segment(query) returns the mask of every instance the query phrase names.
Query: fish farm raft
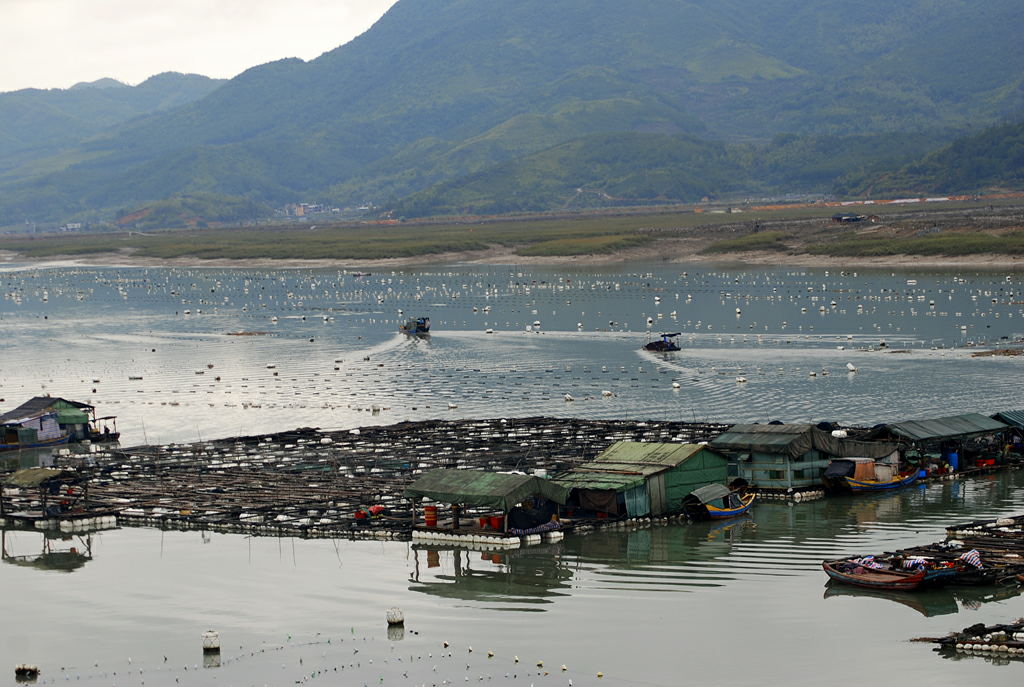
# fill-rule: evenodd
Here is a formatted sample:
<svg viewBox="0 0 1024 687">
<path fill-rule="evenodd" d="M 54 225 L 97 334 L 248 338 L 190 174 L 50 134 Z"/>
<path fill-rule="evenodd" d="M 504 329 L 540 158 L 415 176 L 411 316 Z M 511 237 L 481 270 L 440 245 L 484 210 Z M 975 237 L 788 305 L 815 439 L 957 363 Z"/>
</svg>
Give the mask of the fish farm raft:
<svg viewBox="0 0 1024 687">
<path fill-rule="evenodd" d="M 548 418 L 505 419 L 413 422 L 332 432 L 306 428 L 281 433 L 186 444 L 143 446 L 60 456 L 56 467 L 73 470 L 87 487 L 84 501 L 79 497 L 72 513 L 45 508 L 37 490 L 7 487 L 0 522 L 46 529 L 71 529 L 112 525 L 116 513 L 116 524 L 187 530 L 204 530 L 276 536 L 408 539 L 414 525 L 413 512 L 402 491 L 423 471 L 438 468 L 485 468 L 491 471 L 561 472 L 590 460 L 616 441 L 695 443 L 711 440 L 729 428 L 726 424 L 649 421 L 602 421 Z"/>
</svg>

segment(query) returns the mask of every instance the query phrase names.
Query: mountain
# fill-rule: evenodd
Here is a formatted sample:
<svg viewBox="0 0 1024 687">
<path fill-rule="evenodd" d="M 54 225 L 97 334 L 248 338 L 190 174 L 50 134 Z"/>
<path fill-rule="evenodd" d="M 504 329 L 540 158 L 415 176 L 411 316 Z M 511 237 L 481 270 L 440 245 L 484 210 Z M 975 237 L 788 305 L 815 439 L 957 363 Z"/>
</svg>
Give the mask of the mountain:
<svg viewBox="0 0 1024 687">
<path fill-rule="evenodd" d="M 580 139 L 576 150 L 591 150 L 600 135 L 654 134 L 732 143 L 766 141 L 785 133 L 806 137 L 915 133 L 933 137 L 974 130 L 1024 107 L 1024 42 L 1018 41 L 1019 0 L 908 0 L 904 2 L 825 0 L 662 0 L 512 0 L 499 6 L 479 0 L 400 0 L 367 33 L 313 61 L 282 60 L 251 69 L 186 106 L 119 124 L 59 155 L 0 159 L 0 222 L 127 208 L 174 195 L 210 193 L 274 204 L 307 200 L 339 205 L 394 201 Z"/>
<path fill-rule="evenodd" d="M 444 215 L 496 214 L 609 207 L 694 203 L 705 197 L 744 194 L 783 194 L 795 188 L 808 192 L 829 193 L 836 179 L 854 170 L 866 173 L 914 159 L 933 148 L 936 140 L 932 136 L 896 134 L 837 136 L 820 135 L 814 136 L 779 135 L 768 144 L 726 144 L 683 135 L 629 133 L 588 135 L 454 180 L 441 182 L 392 204 L 394 215 L 405 218 Z"/>
<path fill-rule="evenodd" d="M 134 88 L 110 78 L 87 83 L 78 83 L 68 89 L 29 89 L 0 93 L 0 160 L 0 169 L 4 168 L 14 153 L 35 150 L 37 155 L 48 154 L 68 142 L 77 143 L 109 127 L 142 115 L 175 108 L 199 99 L 214 90 L 222 81 L 196 75 L 166 73 L 152 77 Z"/>
<path fill-rule="evenodd" d="M 977 135 L 960 138 L 949 145 L 900 167 L 870 174 L 851 175 L 840 182 L 839 189 L 847 195 L 892 194 L 922 195 L 929 194 L 950 194 L 1007 189 L 1018 190 L 1024 188 L 1024 120 L 988 128 Z"/>
</svg>

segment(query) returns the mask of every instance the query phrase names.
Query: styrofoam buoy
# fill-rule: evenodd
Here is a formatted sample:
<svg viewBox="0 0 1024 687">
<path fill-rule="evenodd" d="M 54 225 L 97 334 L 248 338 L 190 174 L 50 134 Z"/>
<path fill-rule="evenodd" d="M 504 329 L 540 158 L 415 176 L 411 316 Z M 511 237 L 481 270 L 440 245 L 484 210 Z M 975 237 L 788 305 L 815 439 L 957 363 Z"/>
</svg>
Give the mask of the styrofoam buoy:
<svg viewBox="0 0 1024 687">
<path fill-rule="evenodd" d="M 388 625 L 404 625 L 404 615 L 400 608 L 394 607 L 388 609 L 386 612 L 386 617 Z"/>
<path fill-rule="evenodd" d="M 202 637 L 203 653 L 216 653 L 220 652 L 220 648 L 219 633 L 211 629 L 203 633 Z"/>
</svg>

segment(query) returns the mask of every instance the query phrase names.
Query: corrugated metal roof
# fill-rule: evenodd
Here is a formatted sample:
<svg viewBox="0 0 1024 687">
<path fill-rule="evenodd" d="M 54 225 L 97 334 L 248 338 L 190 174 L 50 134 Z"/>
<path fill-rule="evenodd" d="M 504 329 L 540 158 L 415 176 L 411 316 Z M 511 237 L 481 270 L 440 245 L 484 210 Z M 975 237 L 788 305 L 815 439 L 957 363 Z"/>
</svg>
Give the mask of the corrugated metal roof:
<svg viewBox="0 0 1024 687">
<path fill-rule="evenodd" d="M 993 417 L 995 420 L 1000 421 L 1018 428 L 1024 428 L 1024 410 L 1014 410 L 1012 411 L 1003 411 L 996 413 Z"/>
<path fill-rule="evenodd" d="M 915 441 L 920 441 L 947 438 L 965 437 L 975 435 L 981 435 L 1007 429 L 1008 425 L 976 412 L 959 415 L 932 419 L 899 422 L 885 425 L 884 428 L 894 434 Z"/>
<path fill-rule="evenodd" d="M 437 469 L 423 474 L 404 491 L 405 497 L 424 497 L 443 503 L 452 503 L 499 508 L 505 511 L 526 499 L 539 496 L 563 505 L 568 495 L 568 490 L 552 481 L 529 475 L 498 473 L 473 470 Z"/>
<path fill-rule="evenodd" d="M 616 442 L 592 461 L 578 466 L 567 472 L 557 476 L 554 481 L 567 487 L 594 490 L 625 490 L 643 483 L 648 477 L 679 466 L 708 447 L 704 445 L 636 442 Z"/>
<path fill-rule="evenodd" d="M 64 408 L 92 409 L 90 405 L 56 397 L 42 396 L 33 398 L 12 410 L 0 415 L 0 423 L 18 422 L 38 417 L 47 413 L 53 406 L 67 404 Z"/>
</svg>

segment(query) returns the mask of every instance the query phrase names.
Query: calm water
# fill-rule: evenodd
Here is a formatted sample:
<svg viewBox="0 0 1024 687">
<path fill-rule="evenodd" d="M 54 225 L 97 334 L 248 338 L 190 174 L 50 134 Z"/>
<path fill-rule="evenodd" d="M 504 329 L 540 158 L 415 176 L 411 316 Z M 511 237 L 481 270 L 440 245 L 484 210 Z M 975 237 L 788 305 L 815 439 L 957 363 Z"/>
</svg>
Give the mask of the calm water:
<svg viewBox="0 0 1024 687">
<path fill-rule="evenodd" d="M 116 414 L 126 443 L 186 441 L 312 426 L 335 428 L 413 419 L 531 415 L 684 419 L 878 421 L 1023 407 L 1021 358 L 971 358 L 969 344 L 996 346 L 1024 332 L 1019 274 L 847 273 L 786 269 L 719 271 L 701 267 L 642 265 L 611 272 L 505 267 L 443 268 L 358 276 L 337 271 L 9 267 L 0 273 L 0 379 L 3 410 L 43 392 L 97 404 L 100 414 Z M 0 649 L 0 681 L 13 682 L 13 664 L 41 663 L 44 681 L 105 685 L 440 685 L 473 682 L 524 685 L 637 685 L 788 683 L 916 681 L 939 685 L 1019 684 L 1022 664 L 995 666 L 980 659 L 949 661 L 906 639 L 1024 616 L 1022 597 L 993 588 L 886 597 L 825 589 L 821 558 L 933 541 L 953 522 L 1024 511 L 1024 472 L 929 486 L 890 495 L 789 505 L 760 503 L 751 517 L 726 524 L 654 527 L 581 536 L 499 555 L 387 543 L 284 540 L 129 529 L 64 540 L 32 532 L 5 532 L 0 581 L 6 591 Z M 649 333 L 680 332 L 684 351 L 659 356 L 638 350 Z M 224 648 L 221 668 L 204 668 L 199 635 L 210 626 L 220 631 Z M 399 321 L 429 315 L 435 333 L 427 340 L 395 334 Z M 404 637 L 388 636 L 383 613 L 399 605 L 408 618 Z"/>
<path fill-rule="evenodd" d="M 620 418 L 876 422 L 955 413 L 1024 407 L 1020 386 L 1022 358 L 971 358 L 969 344 L 992 347 L 1024 335 L 1024 298 L 1019 275 L 985 274 L 848 273 L 783 269 L 731 271 L 643 265 L 606 273 L 499 266 L 451 268 L 355 276 L 334 270 L 8 268 L 0 273 L 2 409 L 45 392 L 92 403 L 105 415 L 118 415 L 124 444 L 187 441 L 313 426 L 335 428 L 433 418 L 550 415 Z M 679 332 L 684 351 L 661 356 L 639 350 L 651 332 Z M 400 321 L 419 315 L 432 317 L 431 338 L 410 339 L 395 332 Z"/>
<path fill-rule="evenodd" d="M 498 555 L 388 543 L 284 540 L 129 529 L 50 543 L 51 550 L 75 548 L 92 556 L 71 573 L 0 564 L 0 584 L 25 592 L 5 595 L 5 620 L 0 655 L 5 671 L 27 659 L 44 665 L 47 680 L 100 685 L 288 685 L 297 683 L 410 685 L 479 682 L 477 678 L 516 685 L 676 685 L 684 672 L 687 683 L 741 685 L 768 679 L 796 685 L 821 685 L 821 674 L 833 674 L 840 685 L 860 681 L 835 671 L 850 653 L 871 657 L 870 668 L 885 673 L 884 685 L 911 680 L 937 685 L 1020 684 L 1022 663 L 998 667 L 979 659 L 952 662 L 907 639 L 941 634 L 978 622 L 1000 622 L 1024 615 L 1024 600 L 1016 593 L 988 588 L 886 596 L 825 587 L 820 559 L 841 554 L 883 550 L 942 538 L 944 525 L 971 517 L 1024 512 L 1024 471 L 1003 476 L 931 485 L 885 496 L 828 500 L 792 506 L 764 502 L 749 517 L 725 524 L 678 525 L 593 534 Z M 220 631 L 224 650 L 220 669 L 203 669 L 200 634 L 210 626 Z M 41 533 L 7 532 L 4 543 L 9 554 L 31 556 L 44 550 Z M 403 639 L 389 639 L 383 618 L 389 606 L 400 606 L 408 619 Z M 551 675 L 537 675 L 539 659 Z"/>
</svg>

